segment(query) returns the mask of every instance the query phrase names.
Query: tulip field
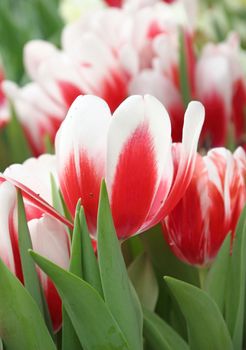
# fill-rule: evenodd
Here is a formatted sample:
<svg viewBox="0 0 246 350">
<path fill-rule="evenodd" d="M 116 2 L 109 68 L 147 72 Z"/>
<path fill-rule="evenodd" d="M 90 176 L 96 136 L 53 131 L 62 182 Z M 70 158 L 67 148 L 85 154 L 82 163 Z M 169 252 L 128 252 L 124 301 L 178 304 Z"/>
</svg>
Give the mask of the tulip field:
<svg viewBox="0 0 246 350">
<path fill-rule="evenodd" d="M 246 350 L 246 21 L 246 0 L 0 0 L 0 350 Z"/>
</svg>

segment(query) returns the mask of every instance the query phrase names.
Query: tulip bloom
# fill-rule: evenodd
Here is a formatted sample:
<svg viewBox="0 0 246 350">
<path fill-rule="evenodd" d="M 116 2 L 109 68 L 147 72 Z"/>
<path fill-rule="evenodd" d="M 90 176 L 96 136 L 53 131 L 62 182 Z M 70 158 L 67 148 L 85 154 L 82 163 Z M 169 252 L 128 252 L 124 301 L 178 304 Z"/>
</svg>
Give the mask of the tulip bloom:
<svg viewBox="0 0 246 350">
<path fill-rule="evenodd" d="M 239 154 L 241 160 L 246 164 L 246 156 L 242 148 L 234 154 L 223 148 L 216 148 L 209 151 L 207 155 L 203 157 L 197 153 L 195 169 L 190 183 L 183 197 L 163 222 L 164 234 L 165 238 L 174 254 L 180 259 L 185 262 L 193 265 L 202 266 L 209 264 L 215 257 L 223 242 L 228 233 L 231 232 L 233 239 L 238 219 L 246 200 L 246 189 L 244 181 L 242 168 L 239 163 Z"/>
<path fill-rule="evenodd" d="M 8 104 L 7 99 L 4 93 L 2 85 L 4 80 L 4 73 L 3 69 L 0 64 L 0 128 L 4 127 L 9 120 L 10 116 L 10 113 Z"/>
<path fill-rule="evenodd" d="M 52 141 L 73 100 L 80 94 L 93 94 L 103 98 L 109 105 L 112 113 L 126 97 L 132 94 L 131 83 L 134 77 L 144 68 L 153 66 L 152 62 L 156 56 L 154 52 L 155 39 L 161 35 L 169 36 L 178 38 L 178 26 L 180 22 L 171 6 L 163 3 L 158 3 L 156 7 L 150 8 L 140 8 L 135 11 L 107 8 L 89 15 L 82 16 L 80 20 L 65 27 L 62 34 L 61 43 L 61 49 L 57 49 L 53 44 L 39 40 L 32 40 L 24 46 L 24 64 L 27 72 L 32 82 L 20 88 L 13 82 L 4 82 L 4 91 L 13 102 L 18 117 L 23 127 L 34 155 L 37 156 L 45 151 L 44 137 L 48 134 Z M 151 93 L 151 88 L 146 87 L 144 93 Z M 181 112 L 183 119 L 184 107 Z"/>
<path fill-rule="evenodd" d="M 79 198 L 84 208 L 90 232 L 95 235 L 96 231 L 97 214 L 100 185 L 102 178 L 106 180 L 115 227 L 119 238 L 124 239 L 151 227 L 160 221 L 178 201 L 185 191 L 192 175 L 196 148 L 204 117 L 204 108 L 199 102 L 192 102 L 186 110 L 182 143 L 172 144 L 170 119 L 167 112 L 161 103 L 155 98 L 151 96 L 132 96 L 125 100 L 114 113 L 112 118 L 108 105 L 100 98 L 93 96 L 80 96 L 73 103 L 57 134 L 55 145 L 58 168 L 60 187 L 66 203 L 73 216 Z"/>
<path fill-rule="evenodd" d="M 26 44 L 24 51 L 24 60 L 27 72 L 33 81 L 20 89 L 15 83 L 8 81 L 4 83 L 4 91 L 13 102 L 19 119 L 23 127 L 34 155 L 36 156 L 45 151 L 45 145 L 44 138 L 47 134 L 52 141 L 73 100 L 80 94 L 96 94 L 107 100 L 113 110 L 124 100 L 127 95 L 127 85 L 128 75 L 121 68 L 110 47 L 99 37 L 92 33 L 81 36 L 76 41 L 74 46 L 68 33 L 63 41 L 63 50 L 59 50 L 53 45 L 47 42 L 39 40 L 35 40 Z M 101 57 L 100 61 L 97 57 Z"/>
<path fill-rule="evenodd" d="M 46 257 L 63 268 L 68 268 L 69 264 L 70 246 L 69 239 L 64 225 L 54 218 L 46 214 L 30 202 L 25 199 L 24 201 L 27 218 L 33 249 L 40 254 Z M 1 224 L 0 231 L 1 242 L 0 249 L 0 257 L 14 274 L 24 283 L 18 241 L 17 199 L 15 187 L 7 181 L 0 182 L 0 220 Z M 29 159 L 21 165 L 17 164 L 13 165 L 6 169 L 5 176 L 10 176 L 30 187 L 51 203 L 50 173 L 55 174 L 54 164 L 55 158 L 49 155 L 44 155 L 36 159 Z M 54 330 L 57 331 L 61 324 L 62 315 L 61 300 L 51 280 L 37 267 L 38 273 L 44 292 L 52 320 Z"/>
</svg>

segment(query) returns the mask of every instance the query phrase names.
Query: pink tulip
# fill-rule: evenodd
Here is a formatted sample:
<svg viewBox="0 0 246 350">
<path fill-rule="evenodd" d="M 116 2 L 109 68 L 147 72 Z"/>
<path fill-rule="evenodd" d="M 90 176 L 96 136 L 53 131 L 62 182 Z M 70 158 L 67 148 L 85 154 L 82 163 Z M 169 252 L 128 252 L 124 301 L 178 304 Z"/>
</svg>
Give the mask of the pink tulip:
<svg viewBox="0 0 246 350">
<path fill-rule="evenodd" d="M 237 150 L 234 154 L 223 148 L 216 148 L 209 151 L 207 155 L 203 157 L 197 153 L 195 169 L 192 179 L 183 197 L 163 222 L 164 235 L 171 249 L 178 258 L 185 262 L 193 265 L 202 266 L 209 264 L 216 256 L 226 236 L 231 232 L 233 240 L 238 219 L 246 200 L 246 188 L 243 176 L 243 168 L 239 162 L 239 156 L 245 167 L 246 159 L 245 152 L 241 149 Z"/>
</svg>

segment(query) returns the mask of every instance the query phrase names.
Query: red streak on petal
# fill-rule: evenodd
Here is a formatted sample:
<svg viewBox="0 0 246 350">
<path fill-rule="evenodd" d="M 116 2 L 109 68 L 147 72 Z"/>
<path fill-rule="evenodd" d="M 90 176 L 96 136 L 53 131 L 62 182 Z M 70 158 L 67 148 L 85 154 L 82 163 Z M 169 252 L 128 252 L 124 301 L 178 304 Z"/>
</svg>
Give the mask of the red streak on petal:
<svg viewBox="0 0 246 350">
<path fill-rule="evenodd" d="M 123 0 L 104 0 L 107 5 L 113 7 L 121 7 L 123 4 Z"/>
<path fill-rule="evenodd" d="M 152 138 L 148 130 L 148 126 L 142 123 L 135 131 L 126 142 L 119 157 L 119 159 L 115 173 L 114 181 L 112 187 L 112 196 L 111 200 L 112 206 L 112 212 L 117 233 L 119 238 L 122 239 L 132 235 L 137 232 L 144 223 L 150 208 L 154 193 L 157 179 L 156 161 L 153 146 Z"/>
<path fill-rule="evenodd" d="M 166 32 L 165 31 L 162 27 L 161 29 L 161 27 L 157 21 L 153 21 L 150 25 L 148 29 L 147 36 L 148 39 L 153 39 L 158 35 Z"/>
<path fill-rule="evenodd" d="M 84 94 L 77 86 L 69 82 L 65 81 L 59 81 L 59 87 L 61 91 L 65 103 L 68 108 L 70 107 L 72 103 L 79 95 Z"/>
<path fill-rule="evenodd" d="M 24 281 L 22 269 L 20 254 L 18 243 L 18 234 L 14 225 L 14 220 L 13 218 L 14 210 L 12 209 L 9 216 L 9 229 L 10 237 L 12 248 L 14 261 L 15 267 L 15 273 L 18 279 L 23 283 L 24 283 Z"/>
<path fill-rule="evenodd" d="M 235 134 L 238 139 L 243 136 L 244 133 L 246 128 L 245 114 L 246 100 L 246 90 L 244 84 L 244 82 L 240 79 L 234 83 L 233 107 L 233 112 L 232 119 L 234 124 L 235 130 Z"/>
<path fill-rule="evenodd" d="M 182 103 L 180 102 L 181 103 L 176 103 L 174 106 L 174 104 L 167 108 L 171 119 L 172 129 L 172 138 L 173 142 L 181 142 L 182 140 L 182 134 L 184 118 L 184 108 Z"/>
<path fill-rule="evenodd" d="M 44 289 L 45 295 L 47 302 L 52 322 L 54 331 L 58 331 L 61 325 L 62 321 L 62 305 L 60 297 L 54 285 L 51 280 L 47 277 L 47 285 Z"/>
<path fill-rule="evenodd" d="M 226 111 L 226 107 L 222 98 L 214 91 L 210 95 L 200 99 L 203 104 L 204 104 L 205 108 L 205 120 L 202 132 L 201 142 L 205 142 L 206 145 L 210 146 L 220 146 L 225 144 L 227 133 L 228 123 L 228 119 Z"/>
<path fill-rule="evenodd" d="M 112 71 L 109 75 L 110 79 L 108 78 L 103 82 L 101 95 L 105 100 L 108 104 L 111 110 L 111 112 L 114 112 L 117 107 L 123 102 L 128 95 L 128 91 L 127 80 L 125 76 L 119 72 L 115 71 Z"/>
<path fill-rule="evenodd" d="M 103 163 L 101 166 L 102 171 L 97 169 L 100 169 L 100 159 L 97 160 L 97 165 L 89 158 L 86 152 L 81 151 L 79 157 L 79 164 L 77 169 L 76 167 L 74 157 L 74 155 L 71 156 L 60 177 L 61 189 L 65 200 L 72 215 L 74 216 L 77 203 L 79 199 L 81 199 L 81 203 L 84 208 L 88 226 L 91 233 L 95 233 L 96 229 L 96 225 L 98 204 L 100 188 L 101 181 L 103 176 Z"/>
</svg>

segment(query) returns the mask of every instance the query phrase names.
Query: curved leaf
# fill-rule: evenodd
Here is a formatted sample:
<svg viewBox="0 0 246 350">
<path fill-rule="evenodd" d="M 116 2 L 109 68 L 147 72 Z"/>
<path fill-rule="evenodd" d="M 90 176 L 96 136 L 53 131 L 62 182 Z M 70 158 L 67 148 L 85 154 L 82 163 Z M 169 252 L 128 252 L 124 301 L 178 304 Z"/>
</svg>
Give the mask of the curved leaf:
<svg viewBox="0 0 246 350">
<path fill-rule="evenodd" d="M 64 270 L 43 257 L 31 251 L 30 253 L 35 261 L 40 267 L 53 281 L 60 295 L 67 313 L 79 338 L 82 347 L 88 350 L 119 350 L 130 350 L 122 333 L 117 324 L 103 300 L 95 289 L 93 288 L 86 282 L 69 272 Z"/>
<path fill-rule="evenodd" d="M 56 348 L 45 325 L 44 321 L 37 305 L 27 291 L 19 281 L 8 269 L 0 259 L 0 281 L 1 285 L 0 292 L 0 336 L 2 339 L 6 349 L 17 350 L 23 349 L 42 350 L 55 350 Z"/>
<path fill-rule="evenodd" d="M 232 337 L 235 349 L 242 349 L 243 334 L 244 312 L 245 301 L 246 269 L 246 206 L 237 225 L 236 234 L 233 243 L 233 249 L 232 254 L 229 258 L 229 268 L 227 272 L 227 291 L 225 309 L 225 319 Z"/>
<path fill-rule="evenodd" d="M 155 308 L 158 297 L 159 288 L 151 262 L 147 254 L 143 253 L 136 258 L 131 264 L 128 268 L 128 273 L 135 289 L 137 293 L 142 305 L 143 305 L 150 310 L 154 310 Z"/>
<path fill-rule="evenodd" d="M 189 348 L 186 342 L 181 338 L 179 334 L 174 331 L 169 325 L 156 314 L 144 308 L 144 336 L 147 341 L 151 346 L 151 350 L 174 350 L 172 349 L 179 350 L 188 350 Z"/>
<path fill-rule="evenodd" d="M 172 292 L 178 303 L 180 308 L 184 315 L 187 322 L 189 338 L 190 350 L 206 350 L 210 349 L 223 350 L 232 350 L 233 348 L 229 332 L 222 316 L 216 303 L 211 299 L 207 293 L 200 289 L 189 284 L 170 277 L 165 277 L 165 281 Z"/>
<path fill-rule="evenodd" d="M 142 315 L 142 310 L 136 310 L 138 304 L 133 296 L 124 260 L 121 251 L 119 242 L 115 230 L 111 213 L 105 181 L 102 182 L 100 197 L 98 216 L 98 256 L 100 273 L 105 301 L 111 312 L 115 318 L 120 328 L 127 339 L 130 349 L 135 350 L 142 350 L 143 346 L 142 341 L 142 326 L 143 322 Z"/>
</svg>

